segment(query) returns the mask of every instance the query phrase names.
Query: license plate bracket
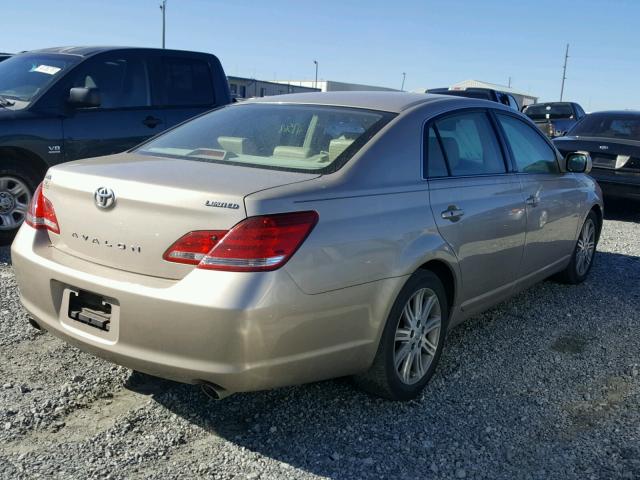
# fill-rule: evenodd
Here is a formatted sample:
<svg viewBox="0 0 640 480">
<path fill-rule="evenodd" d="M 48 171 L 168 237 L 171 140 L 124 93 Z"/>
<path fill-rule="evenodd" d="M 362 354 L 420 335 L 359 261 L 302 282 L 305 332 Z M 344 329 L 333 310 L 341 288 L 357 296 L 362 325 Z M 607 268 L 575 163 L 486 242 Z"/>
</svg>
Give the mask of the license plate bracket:
<svg viewBox="0 0 640 480">
<path fill-rule="evenodd" d="M 83 290 L 69 291 L 68 316 L 71 319 L 106 332 L 110 331 L 112 316 L 112 304 L 106 301 L 102 296 Z"/>
</svg>

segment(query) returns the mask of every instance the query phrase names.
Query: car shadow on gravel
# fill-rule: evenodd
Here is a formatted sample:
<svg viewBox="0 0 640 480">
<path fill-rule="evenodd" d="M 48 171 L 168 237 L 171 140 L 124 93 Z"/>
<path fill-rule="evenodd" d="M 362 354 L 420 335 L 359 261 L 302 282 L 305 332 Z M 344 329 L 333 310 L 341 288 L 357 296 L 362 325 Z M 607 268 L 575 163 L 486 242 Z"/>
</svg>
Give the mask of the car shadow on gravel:
<svg viewBox="0 0 640 480">
<path fill-rule="evenodd" d="M 0 265 L 11 265 L 10 246 L 0 246 Z"/>
<path fill-rule="evenodd" d="M 640 201 L 629 200 L 625 199 L 607 199 L 605 201 L 605 220 L 610 220 L 627 222 L 640 223 Z"/>
<path fill-rule="evenodd" d="M 455 329 L 451 334 L 439 368 L 420 400 L 403 403 L 391 402 L 372 397 L 357 390 L 347 378 L 264 392 L 237 394 L 217 402 L 211 401 L 195 386 L 175 384 L 170 389 L 153 393 L 153 399 L 174 413 L 205 430 L 209 435 L 193 454 L 207 456 L 206 444 L 218 442 L 220 437 L 238 446 L 317 475 L 333 478 L 361 478 L 394 476 L 398 478 L 449 478 L 463 474 L 470 478 L 486 476 L 487 468 L 501 478 L 519 478 L 523 468 L 532 468 L 562 447 L 572 451 L 574 439 L 565 432 L 573 432 L 567 405 L 582 400 L 583 389 L 595 388 L 595 375 L 616 376 L 599 365 L 620 364 L 619 351 L 609 345 L 617 342 L 622 329 L 638 330 L 638 317 L 635 313 L 608 317 L 613 329 L 607 342 L 583 333 L 583 329 L 595 329 L 603 313 L 585 305 L 583 300 L 590 297 L 591 305 L 606 305 L 616 301 L 616 311 L 635 312 L 640 300 L 640 288 L 621 295 L 620 284 L 640 281 L 640 258 L 615 253 L 599 252 L 591 278 L 582 285 L 574 286 L 543 282 Z M 574 373 L 564 376 L 556 373 L 559 364 L 570 365 Z M 597 431 L 580 428 L 581 436 Z M 636 348 L 634 335 L 624 336 Z M 588 428 L 597 429 L 602 425 L 595 424 Z"/>
</svg>

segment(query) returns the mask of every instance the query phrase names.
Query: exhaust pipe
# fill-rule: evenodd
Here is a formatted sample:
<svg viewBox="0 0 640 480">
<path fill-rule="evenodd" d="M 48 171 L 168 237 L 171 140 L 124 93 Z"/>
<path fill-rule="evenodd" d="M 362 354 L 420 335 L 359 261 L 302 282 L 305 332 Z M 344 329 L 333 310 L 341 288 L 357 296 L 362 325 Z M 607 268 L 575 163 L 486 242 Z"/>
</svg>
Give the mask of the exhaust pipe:
<svg viewBox="0 0 640 480">
<path fill-rule="evenodd" d="M 211 399 L 217 401 L 227 397 L 231 395 L 232 393 L 217 385 L 210 382 L 202 382 L 200 386 L 203 393 Z"/>
<path fill-rule="evenodd" d="M 43 330 L 42 329 L 40 326 L 33 318 L 29 317 L 28 320 L 29 324 L 35 329 L 39 331 Z"/>
</svg>

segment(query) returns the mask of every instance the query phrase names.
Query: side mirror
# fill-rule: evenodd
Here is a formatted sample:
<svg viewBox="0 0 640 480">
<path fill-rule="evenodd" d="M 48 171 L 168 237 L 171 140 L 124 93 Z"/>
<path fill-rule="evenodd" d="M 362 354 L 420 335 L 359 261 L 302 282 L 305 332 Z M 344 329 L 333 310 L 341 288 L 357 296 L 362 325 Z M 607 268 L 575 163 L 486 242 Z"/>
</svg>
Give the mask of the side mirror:
<svg viewBox="0 0 640 480">
<path fill-rule="evenodd" d="M 566 167 L 567 171 L 577 173 L 590 173 L 592 166 L 592 161 L 589 152 L 574 152 L 570 153 L 566 156 Z"/>
<path fill-rule="evenodd" d="M 99 89 L 93 88 L 76 87 L 70 89 L 68 103 L 77 108 L 85 108 L 98 107 L 101 105 L 101 101 Z"/>
</svg>

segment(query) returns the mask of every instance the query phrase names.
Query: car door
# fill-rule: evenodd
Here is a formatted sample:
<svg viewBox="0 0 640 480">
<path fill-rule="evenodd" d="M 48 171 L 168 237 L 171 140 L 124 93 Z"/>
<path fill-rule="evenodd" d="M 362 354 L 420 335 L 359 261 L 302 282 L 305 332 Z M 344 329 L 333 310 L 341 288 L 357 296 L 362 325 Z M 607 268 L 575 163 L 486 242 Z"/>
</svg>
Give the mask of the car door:
<svg viewBox="0 0 640 480">
<path fill-rule="evenodd" d="M 100 96 L 100 106 L 88 108 L 75 108 L 69 111 L 63 120 L 65 160 L 70 160 L 111 154 L 124 151 L 140 143 L 163 129 L 165 123 L 161 111 L 152 106 L 147 64 L 143 55 L 135 52 L 108 52 L 88 59 L 69 74 L 69 80 L 64 91 L 67 95 L 71 87 L 97 88 Z"/>
<path fill-rule="evenodd" d="M 526 205 L 527 230 L 525 248 L 520 276 L 524 277 L 531 276 L 534 280 L 545 276 L 569 257 L 574 248 L 582 204 L 586 201 L 585 195 L 579 187 L 579 180 L 574 174 L 561 172 L 556 151 L 536 127 L 516 116 L 505 112 L 496 112 L 496 116 L 515 167 Z"/>
<path fill-rule="evenodd" d="M 173 53 L 163 53 L 155 58 L 153 81 L 154 103 L 162 108 L 167 123 L 167 127 L 171 127 L 202 113 L 212 109 L 216 106 L 216 96 L 214 90 L 213 76 L 210 64 L 204 56 L 180 55 Z"/>
<path fill-rule="evenodd" d="M 485 110 L 470 110 L 446 115 L 430 122 L 426 135 L 430 204 L 439 232 L 457 256 L 462 277 L 461 303 L 463 311 L 470 312 L 480 310 L 509 295 L 517 277 L 523 252 L 526 225 L 523 201 L 517 177 L 510 173 L 491 118 Z"/>
</svg>

